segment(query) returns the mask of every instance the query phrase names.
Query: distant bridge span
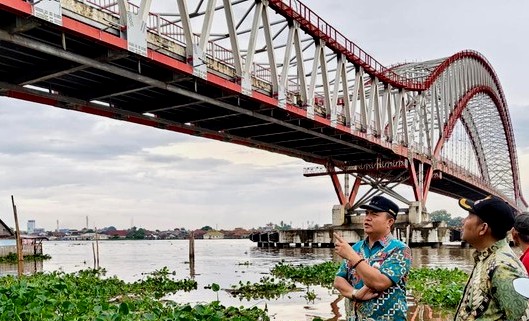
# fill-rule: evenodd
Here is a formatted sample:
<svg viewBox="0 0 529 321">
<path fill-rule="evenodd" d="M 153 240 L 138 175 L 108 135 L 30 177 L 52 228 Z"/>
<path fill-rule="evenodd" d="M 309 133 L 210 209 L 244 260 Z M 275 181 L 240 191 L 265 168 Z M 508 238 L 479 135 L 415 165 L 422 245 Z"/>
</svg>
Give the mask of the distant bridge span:
<svg viewBox="0 0 529 321">
<path fill-rule="evenodd" d="M 415 200 L 424 206 L 429 190 L 451 197 L 479 198 L 488 194 L 500 195 L 519 211 L 528 207 L 521 191 L 513 130 L 504 93 L 494 69 L 482 55 L 473 51 L 462 51 L 446 58 L 422 62 L 403 63 L 385 67 L 297 0 L 170 0 L 151 10 L 151 0 L 141 0 L 139 8 L 122 0 L 43 0 L 32 3 L 21 0 L 3 0 L 0 4 L 0 93 L 6 96 L 266 150 L 299 158 L 325 167 L 305 169 L 305 176 L 330 175 L 342 206 L 354 209 L 367 199 L 358 197 L 359 186 L 367 184 L 410 204 L 392 188 L 400 182 L 412 186 Z M 338 178 L 339 173 L 351 174 L 356 178 L 350 191 L 347 183 L 345 192 Z"/>
</svg>

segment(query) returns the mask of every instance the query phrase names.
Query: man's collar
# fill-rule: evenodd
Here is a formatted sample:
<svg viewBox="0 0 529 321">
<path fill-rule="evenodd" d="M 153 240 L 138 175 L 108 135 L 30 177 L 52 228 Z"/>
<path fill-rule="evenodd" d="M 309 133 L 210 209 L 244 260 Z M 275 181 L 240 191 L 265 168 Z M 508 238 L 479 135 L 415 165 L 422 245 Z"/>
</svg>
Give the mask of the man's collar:
<svg viewBox="0 0 529 321">
<path fill-rule="evenodd" d="M 388 245 L 394 238 L 394 236 L 390 233 L 388 233 L 388 234 L 381 238 L 375 241 L 373 244 L 374 245 L 378 242 L 380 243 L 382 247 L 384 247 Z M 368 235 L 365 239 L 366 244 L 369 244 L 369 237 Z"/>
<path fill-rule="evenodd" d="M 489 247 L 483 250 L 474 252 L 473 254 L 474 260 L 475 262 L 482 261 L 489 257 L 490 255 L 494 253 L 501 247 L 505 246 L 507 244 L 505 238 L 494 243 Z"/>
</svg>

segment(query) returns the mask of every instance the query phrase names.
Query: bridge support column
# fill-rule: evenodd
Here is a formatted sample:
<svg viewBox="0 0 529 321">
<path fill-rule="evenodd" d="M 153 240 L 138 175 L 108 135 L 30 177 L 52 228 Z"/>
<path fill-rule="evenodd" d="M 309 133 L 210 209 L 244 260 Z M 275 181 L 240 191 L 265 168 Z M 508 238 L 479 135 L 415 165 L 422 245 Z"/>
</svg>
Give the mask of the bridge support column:
<svg viewBox="0 0 529 321">
<path fill-rule="evenodd" d="M 343 205 L 334 205 L 332 211 L 332 225 L 335 226 L 340 226 L 344 224 L 345 222 L 345 206 Z"/>
<path fill-rule="evenodd" d="M 420 224 L 422 221 L 422 217 L 420 207 L 420 202 L 412 202 L 409 207 L 409 214 L 408 219 L 409 217 L 409 222 L 413 224 Z"/>
<path fill-rule="evenodd" d="M 409 206 L 409 222 L 412 224 L 421 224 L 430 222 L 429 215 L 426 211 L 427 210 L 423 209 L 422 202 L 418 201 L 413 201 Z"/>
</svg>

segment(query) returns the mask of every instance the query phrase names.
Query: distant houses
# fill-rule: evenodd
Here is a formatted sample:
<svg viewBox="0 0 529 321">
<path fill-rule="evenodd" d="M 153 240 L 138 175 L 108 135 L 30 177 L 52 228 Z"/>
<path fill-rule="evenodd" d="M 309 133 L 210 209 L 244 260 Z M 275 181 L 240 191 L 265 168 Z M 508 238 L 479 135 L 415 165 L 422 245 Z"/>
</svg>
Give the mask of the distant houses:
<svg viewBox="0 0 529 321">
<path fill-rule="evenodd" d="M 232 230 L 211 230 L 207 231 L 201 230 L 197 230 L 193 231 L 195 240 L 200 238 L 205 239 L 247 239 L 252 232 L 248 230 L 241 228 L 236 228 Z"/>
<path fill-rule="evenodd" d="M 15 235 L 13 231 L 0 219 L 0 239 L 11 239 L 15 237 Z"/>
<path fill-rule="evenodd" d="M 108 238 L 117 239 L 125 239 L 127 236 L 128 230 L 111 230 L 104 232 L 108 237 Z"/>
<path fill-rule="evenodd" d="M 0 240 L 2 240 L 0 243 L 0 257 L 5 257 L 11 254 L 17 254 L 17 249 L 14 230 L 10 229 L 0 218 Z M 42 240 L 47 238 L 45 237 L 21 235 L 22 243 L 22 252 L 24 256 L 31 255 L 42 255 Z"/>
<path fill-rule="evenodd" d="M 139 239 L 154 240 L 171 240 L 188 239 L 192 232 L 194 239 L 204 239 L 208 240 L 221 239 L 247 239 L 254 230 L 249 230 L 239 227 L 232 230 L 215 230 L 208 226 L 204 228 L 195 230 L 188 230 L 184 228 L 175 228 L 171 230 L 157 230 L 153 231 L 134 227 L 130 229 L 126 229 L 119 230 L 112 226 L 96 230 L 87 228 L 79 229 L 61 228 L 54 231 L 45 231 L 44 229 L 35 227 L 35 221 L 31 219 L 28 225 L 34 233 L 29 233 L 21 232 L 23 237 L 28 236 L 27 238 L 42 237 L 49 240 L 60 240 L 79 241 L 83 240 L 87 241 L 96 239 L 96 235 L 99 240 Z M 0 240 L 15 240 L 15 233 L 0 219 Z"/>
<path fill-rule="evenodd" d="M 222 232 L 214 230 L 210 230 L 203 235 L 203 239 L 224 239 L 224 235 Z"/>
</svg>

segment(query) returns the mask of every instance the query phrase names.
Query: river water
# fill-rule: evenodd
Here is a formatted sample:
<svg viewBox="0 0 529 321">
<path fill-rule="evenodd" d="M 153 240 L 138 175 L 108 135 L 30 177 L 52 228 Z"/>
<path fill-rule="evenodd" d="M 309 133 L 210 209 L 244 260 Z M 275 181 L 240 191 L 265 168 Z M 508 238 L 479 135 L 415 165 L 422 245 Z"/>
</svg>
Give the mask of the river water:
<svg viewBox="0 0 529 321">
<path fill-rule="evenodd" d="M 198 289 L 191 292 L 179 292 L 168 297 L 178 302 L 187 303 L 209 302 L 217 299 L 217 293 L 203 287 L 217 282 L 223 289 L 228 289 L 242 281 L 258 282 L 263 276 L 269 275 L 269 271 L 278 263 L 282 261 L 289 264 L 297 264 L 310 265 L 331 260 L 339 260 L 335 255 L 333 249 L 303 249 L 299 248 L 281 249 L 271 249 L 259 248 L 250 240 L 195 240 L 195 279 L 198 283 Z M 109 277 L 115 275 L 126 281 L 133 281 L 143 278 L 148 273 L 166 266 L 170 271 L 174 271 L 177 279 L 189 278 L 191 274 L 189 263 L 189 240 L 137 241 L 125 240 L 123 241 L 99 241 L 100 267 L 105 268 Z M 219 291 L 219 299 L 224 306 L 249 306 L 267 307 L 271 318 L 275 320 L 311 320 L 315 315 L 325 319 L 342 320 L 336 317 L 336 307 L 330 306 L 338 297 L 337 292 L 318 287 L 310 287 L 317 295 L 315 303 L 308 303 L 304 297 L 305 292 L 294 292 L 276 300 L 240 300 L 223 291 Z M 35 263 L 29 261 L 25 267 L 25 272 L 61 270 L 65 272 L 72 272 L 93 267 L 93 241 L 49 241 L 43 243 L 43 252 L 50 255 L 53 259 Z M 473 264 L 471 254 L 473 250 L 456 247 L 437 248 L 412 248 L 413 266 L 459 268 L 470 272 Z M 0 274 L 16 274 L 16 265 L 1 264 Z M 343 312 L 343 301 L 337 304 L 338 310 Z"/>
</svg>

